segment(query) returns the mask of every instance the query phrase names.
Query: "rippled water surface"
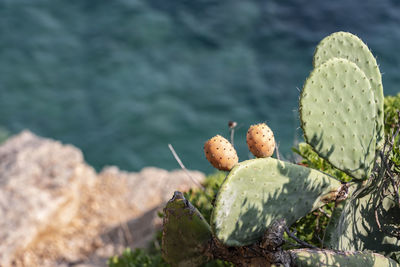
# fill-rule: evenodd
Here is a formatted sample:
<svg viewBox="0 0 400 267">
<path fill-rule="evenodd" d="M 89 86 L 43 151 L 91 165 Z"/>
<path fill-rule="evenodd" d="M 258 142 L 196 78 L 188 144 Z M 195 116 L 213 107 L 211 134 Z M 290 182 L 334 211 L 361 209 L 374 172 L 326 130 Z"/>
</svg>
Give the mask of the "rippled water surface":
<svg viewBox="0 0 400 267">
<path fill-rule="evenodd" d="M 27 128 L 40 135 L 74 144 L 83 150 L 87 161 L 98 169 L 106 165 L 117 165 L 125 170 L 135 171 L 150 165 L 170 169 L 179 167 L 168 150 L 167 143 L 172 144 L 188 168 L 211 172 L 211 168 L 203 155 L 203 143 L 215 134 L 229 135 L 227 123 L 231 119 L 239 122 L 235 142 L 241 161 L 249 158 L 244 137 L 249 124 L 265 121 L 274 131 L 282 153 L 289 158 L 291 145 L 302 138 L 296 111 L 299 91 L 312 66 L 311 62 L 314 48 L 321 38 L 333 32 L 341 30 L 355 33 L 365 41 L 377 57 L 383 76 L 385 95 L 398 93 L 400 56 L 400 2 L 387 0 L 365 1 L 276 0 L 268 1 L 218 0 L 203 0 L 185 1 L 179 0 L 53 1 L 49 0 L 9 1 L 1 0 L 0 6 L 0 124 L 13 134 Z"/>
</svg>

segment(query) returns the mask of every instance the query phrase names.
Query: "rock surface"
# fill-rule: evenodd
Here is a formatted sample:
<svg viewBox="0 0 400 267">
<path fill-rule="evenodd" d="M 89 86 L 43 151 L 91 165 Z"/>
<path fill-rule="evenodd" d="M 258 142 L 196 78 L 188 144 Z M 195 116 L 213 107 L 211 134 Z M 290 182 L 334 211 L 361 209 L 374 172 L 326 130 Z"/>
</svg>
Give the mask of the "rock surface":
<svg viewBox="0 0 400 267">
<path fill-rule="evenodd" d="M 122 251 L 126 247 L 145 247 L 153 236 L 156 228 L 161 222 L 157 214 L 175 190 L 187 190 L 196 185 L 182 170 L 169 172 L 158 168 L 146 168 L 138 173 L 123 172 L 116 167 L 108 167 L 98 174 L 89 166 L 84 161 L 81 151 L 75 147 L 39 137 L 25 131 L 11 138 L 0 147 L 0 219 L 0 267 L 20 266 L 106 266 L 106 260 L 111 256 Z M 203 173 L 191 171 L 191 176 L 198 181 L 204 179 Z"/>
</svg>

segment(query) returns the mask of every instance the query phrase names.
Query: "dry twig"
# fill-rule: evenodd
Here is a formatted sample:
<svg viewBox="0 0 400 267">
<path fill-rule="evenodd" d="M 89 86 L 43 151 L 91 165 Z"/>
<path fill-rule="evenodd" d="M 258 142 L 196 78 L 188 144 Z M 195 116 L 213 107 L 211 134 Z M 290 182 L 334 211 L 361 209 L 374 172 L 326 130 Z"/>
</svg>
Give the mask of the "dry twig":
<svg viewBox="0 0 400 267">
<path fill-rule="evenodd" d="M 168 146 L 172 153 L 174 157 L 182 169 L 191 180 L 198 186 L 203 189 L 204 192 L 205 188 L 205 187 L 195 179 L 193 178 L 185 167 L 171 144 L 168 144 Z"/>
</svg>

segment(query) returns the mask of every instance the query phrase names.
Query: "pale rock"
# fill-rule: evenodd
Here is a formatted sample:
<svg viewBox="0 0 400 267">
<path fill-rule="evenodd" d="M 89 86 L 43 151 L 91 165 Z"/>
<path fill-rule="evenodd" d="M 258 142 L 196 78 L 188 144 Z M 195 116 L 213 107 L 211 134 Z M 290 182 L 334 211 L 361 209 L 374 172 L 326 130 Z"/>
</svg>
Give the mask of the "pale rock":
<svg viewBox="0 0 400 267">
<path fill-rule="evenodd" d="M 0 266 L 9 266 L 16 253 L 32 241 L 41 231 L 51 228 L 58 228 L 69 223 L 79 209 L 79 189 L 85 184 L 95 183 L 95 173 L 93 169 L 84 163 L 82 154 L 77 148 L 54 141 L 38 137 L 26 131 L 8 140 L 0 149 Z"/>
<path fill-rule="evenodd" d="M 204 175 L 196 171 L 189 171 L 191 178 L 182 170 L 170 171 L 152 167 L 144 168 L 141 172 L 135 173 L 124 172 L 113 166 L 107 167 L 99 174 L 85 163 L 80 150 L 70 145 L 64 145 L 59 142 L 38 137 L 26 131 L 8 140 L 0 148 L 0 267 L 18 266 L 41 267 L 52 266 L 106 266 L 106 262 L 109 257 L 122 252 L 125 247 L 145 247 L 153 237 L 156 229 L 160 227 L 161 221 L 157 214 L 172 196 L 175 190 L 185 191 L 195 186 L 204 179 Z"/>
</svg>

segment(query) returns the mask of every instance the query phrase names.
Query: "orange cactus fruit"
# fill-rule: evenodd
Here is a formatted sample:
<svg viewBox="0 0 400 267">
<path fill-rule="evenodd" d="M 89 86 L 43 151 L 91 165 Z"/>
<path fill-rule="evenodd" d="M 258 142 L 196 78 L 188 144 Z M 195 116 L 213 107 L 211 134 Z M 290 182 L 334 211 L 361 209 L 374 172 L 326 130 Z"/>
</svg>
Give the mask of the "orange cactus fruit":
<svg viewBox="0 0 400 267">
<path fill-rule="evenodd" d="M 226 171 L 230 171 L 238 162 L 238 157 L 236 151 L 230 142 L 226 139 L 220 135 L 216 135 L 207 141 L 204 146 L 204 150 L 207 160 L 216 168 L 220 170 Z"/>
<path fill-rule="evenodd" d="M 272 156 L 274 152 L 275 146 L 275 142 L 274 135 L 271 129 L 264 123 L 261 123 L 256 125 L 252 125 L 249 129 L 247 133 L 247 141 L 248 147 L 251 152 L 255 157 L 260 158 L 264 158 Z"/>
</svg>

